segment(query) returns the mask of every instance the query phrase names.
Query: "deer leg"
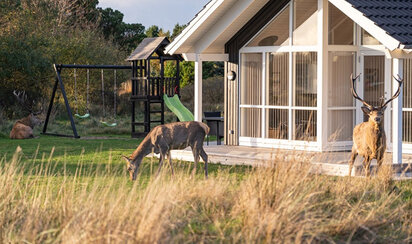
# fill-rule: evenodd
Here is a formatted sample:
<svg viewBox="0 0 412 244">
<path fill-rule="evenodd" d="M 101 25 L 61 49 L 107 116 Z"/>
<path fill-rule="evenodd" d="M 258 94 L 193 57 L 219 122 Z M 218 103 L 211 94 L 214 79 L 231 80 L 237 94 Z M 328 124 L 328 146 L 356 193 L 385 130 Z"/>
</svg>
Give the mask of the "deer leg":
<svg viewBox="0 0 412 244">
<path fill-rule="evenodd" d="M 165 158 L 165 153 L 161 151 L 160 152 L 160 157 L 158 170 L 156 176 L 158 176 L 161 170 L 163 163 L 163 162 Z"/>
<path fill-rule="evenodd" d="M 381 166 L 383 162 L 383 153 L 381 153 L 379 152 L 376 159 L 377 159 L 377 166 L 376 173 L 378 173 L 380 168 L 381 168 Z"/>
<path fill-rule="evenodd" d="M 370 168 L 371 160 L 370 156 L 366 156 L 364 159 L 363 164 L 365 172 L 365 176 L 368 177 L 370 177 Z"/>
<path fill-rule="evenodd" d="M 207 180 L 208 176 L 208 156 L 205 152 L 203 148 L 200 148 L 199 151 L 199 153 L 205 163 L 204 169 L 205 171 L 205 177 Z"/>
<path fill-rule="evenodd" d="M 172 164 L 171 152 L 169 151 L 168 150 L 167 156 L 170 167 L 171 168 L 172 176 L 174 176 L 174 172 Z"/>
<path fill-rule="evenodd" d="M 357 152 L 352 150 L 351 159 L 350 157 L 349 166 L 349 177 L 351 177 L 352 170 L 354 162 L 358 154 Z"/>
<path fill-rule="evenodd" d="M 194 147 L 192 150 L 194 157 L 194 167 L 192 171 L 192 177 L 194 177 L 196 173 L 198 161 L 199 161 L 199 156 L 198 149 L 197 151 Z"/>
</svg>

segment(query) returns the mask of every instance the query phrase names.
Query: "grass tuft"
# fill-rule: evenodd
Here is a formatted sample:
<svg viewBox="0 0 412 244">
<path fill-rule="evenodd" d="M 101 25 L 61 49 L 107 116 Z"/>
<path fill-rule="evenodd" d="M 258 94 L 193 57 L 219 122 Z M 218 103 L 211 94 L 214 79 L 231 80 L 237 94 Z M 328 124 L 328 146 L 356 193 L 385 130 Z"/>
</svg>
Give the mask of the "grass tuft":
<svg viewBox="0 0 412 244">
<path fill-rule="evenodd" d="M 155 242 L 272 242 L 278 243 L 303 242 L 409 242 L 412 236 L 412 182 L 393 182 L 387 172 L 369 179 L 364 178 L 331 177 L 311 174 L 307 159 L 287 160 L 281 155 L 262 167 L 253 168 L 212 165 L 208 181 L 204 179 L 202 170 L 193 178 L 189 177 L 191 164 L 183 162 L 175 162 L 175 175 L 171 176 L 166 166 L 158 177 L 154 177 L 157 164 L 145 159 L 137 182 L 130 182 L 115 150 L 107 149 L 102 145 L 94 154 L 84 148 L 74 156 L 71 152 L 61 153 L 60 147 L 52 147 L 47 154 L 38 146 L 29 156 L 23 147 L 19 147 L 9 156 L 1 157 L 0 162 L 0 238 L 1 243 L 30 242 L 96 243 Z M 98 155 L 106 152 L 103 158 Z"/>
</svg>

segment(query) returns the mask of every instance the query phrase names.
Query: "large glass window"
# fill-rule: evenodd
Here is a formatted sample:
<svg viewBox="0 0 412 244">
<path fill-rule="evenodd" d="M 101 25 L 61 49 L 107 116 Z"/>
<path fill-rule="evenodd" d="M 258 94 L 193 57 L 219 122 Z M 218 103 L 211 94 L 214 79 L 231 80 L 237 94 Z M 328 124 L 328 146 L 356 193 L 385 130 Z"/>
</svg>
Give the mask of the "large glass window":
<svg viewBox="0 0 412 244">
<path fill-rule="evenodd" d="M 364 59 L 364 98 L 366 102 L 374 106 L 380 106 L 381 100 L 384 96 L 385 88 L 384 84 L 385 80 L 385 56 L 365 56 Z"/>
<path fill-rule="evenodd" d="M 262 91 L 262 53 L 250 53 L 248 54 L 242 54 L 241 63 L 241 84 L 240 88 L 241 92 L 241 104 L 250 105 L 261 105 Z"/>
<path fill-rule="evenodd" d="M 240 136 L 245 137 L 249 137 L 260 138 L 261 136 L 261 119 L 262 115 L 261 111 L 263 111 L 259 108 L 253 108 L 241 107 L 240 110 L 240 114 L 241 122 L 240 120 L 241 129 Z"/>
<path fill-rule="evenodd" d="M 328 141 L 348 141 L 352 140 L 352 133 L 355 122 L 355 111 L 354 100 L 350 91 L 351 88 L 350 75 L 354 73 L 355 67 L 355 58 L 356 56 L 354 52 L 329 52 L 328 99 Z"/>
<path fill-rule="evenodd" d="M 289 17 L 290 7 L 288 6 L 274 18 L 274 20 L 265 27 L 247 46 L 280 46 L 289 45 Z"/>
<path fill-rule="evenodd" d="M 294 110 L 293 116 L 294 124 L 294 130 L 293 139 L 296 140 L 312 141 L 316 141 L 317 129 L 316 123 L 317 119 L 317 111 L 315 110 Z"/>
<path fill-rule="evenodd" d="M 279 139 L 288 139 L 289 123 L 288 113 L 288 109 L 266 109 L 266 137 L 268 138 Z"/>
<path fill-rule="evenodd" d="M 317 45 L 317 4 L 318 0 L 294 0 L 294 17 L 293 40 L 293 45 Z"/>
<path fill-rule="evenodd" d="M 294 110 L 293 116 L 294 124 L 293 139 L 297 140 L 316 141 L 316 117 L 317 95 L 317 52 L 295 52 L 293 55 L 293 61 L 294 65 L 293 70 L 293 105 L 297 107 L 309 107 L 314 108 L 309 110 Z"/>
<path fill-rule="evenodd" d="M 240 91 L 241 89 L 240 98 L 241 104 L 249 107 L 241 107 L 240 114 L 241 122 L 240 120 L 241 127 L 241 131 L 240 135 L 246 137 L 261 137 L 261 110 L 258 106 L 262 104 L 262 65 L 263 65 L 261 53 L 250 53 L 246 54 L 242 54 L 241 59 L 241 78 Z"/>
<path fill-rule="evenodd" d="M 288 109 L 281 108 L 289 105 L 289 53 L 271 53 L 267 55 L 268 64 L 266 69 L 267 73 L 266 86 L 266 105 L 271 106 L 271 108 L 266 110 L 266 138 L 284 139 L 288 139 Z"/>
<path fill-rule="evenodd" d="M 354 45 L 354 22 L 337 8 L 333 4 L 329 3 L 329 22 L 328 30 L 329 44 L 334 45 Z"/>
<path fill-rule="evenodd" d="M 294 106 L 316 107 L 317 103 L 317 52 L 294 52 L 293 55 L 294 67 L 293 71 L 294 77 L 293 76 L 294 102 Z"/>
<path fill-rule="evenodd" d="M 287 106 L 289 97 L 289 53 L 272 53 L 268 55 L 267 75 L 266 92 L 266 104 L 276 106 Z"/>
<path fill-rule="evenodd" d="M 317 137 L 317 54 L 315 45 L 317 44 L 317 0 L 296 0 L 286 7 L 256 36 L 246 46 L 245 53 L 241 53 L 240 71 L 240 136 L 245 137 L 315 141 Z M 288 48 L 280 49 L 275 53 L 270 46 L 288 46 Z M 297 45 L 304 48 L 306 52 L 297 52 L 292 49 Z M 253 47 L 264 47 L 257 50 L 267 50 L 267 51 L 252 53 Z M 294 42 L 290 42 L 289 33 L 293 33 Z M 293 19 L 293 25 L 289 22 Z"/>
</svg>

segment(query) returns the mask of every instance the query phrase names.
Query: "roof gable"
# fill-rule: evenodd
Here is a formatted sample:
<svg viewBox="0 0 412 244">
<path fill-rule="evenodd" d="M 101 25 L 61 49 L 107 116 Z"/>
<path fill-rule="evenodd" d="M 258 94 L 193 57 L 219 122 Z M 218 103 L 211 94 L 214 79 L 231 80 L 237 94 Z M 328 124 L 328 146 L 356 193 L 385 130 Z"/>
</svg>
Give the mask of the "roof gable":
<svg viewBox="0 0 412 244">
<path fill-rule="evenodd" d="M 412 47 L 412 1 L 408 0 L 395 0 L 391 1 L 383 0 L 346 0 L 355 8 L 361 12 L 378 26 L 383 29 L 386 33 L 394 38 L 404 45 L 408 48 Z"/>
<path fill-rule="evenodd" d="M 224 54 L 225 52 L 224 45 L 269 1 L 279 1 L 277 0 L 211 0 L 197 15 L 180 34 L 175 39 L 171 44 L 166 47 L 166 52 L 170 54 L 178 53 L 219 54 Z"/>
<path fill-rule="evenodd" d="M 171 42 L 165 37 L 155 37 L 153 38 L 145 38 L 132 53 L 126 60 L 128 61 L 143 60 L 144 60 L 150 57 L 153 53 L 158 51 L 159 47 L 163 50 L 159 50 L 163 52 L 165 46 L 169 44 Z"/>
</svg>

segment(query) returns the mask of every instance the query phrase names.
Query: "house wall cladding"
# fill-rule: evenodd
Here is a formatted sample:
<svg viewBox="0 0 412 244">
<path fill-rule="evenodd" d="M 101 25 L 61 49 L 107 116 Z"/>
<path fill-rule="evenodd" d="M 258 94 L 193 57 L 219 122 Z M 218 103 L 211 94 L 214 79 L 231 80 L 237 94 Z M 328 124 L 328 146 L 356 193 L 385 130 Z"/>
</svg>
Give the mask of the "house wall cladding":
<svg viewBox="0 0 412 244">
<path fill-rule="evenodd" d="M 239 50 L 250 40 L 281 10 L 285 7 L 289 0 L 270 0 L 259 12 L 228 41 L 225 45 L 225 53 L 229 53 L 229 61 L 225 63 L 225 114 L 224 112 L 225 120 L 225 145 L 238 145 L 239 125 L 238 121 L 239 113 L 239 76 L 238 72 L 239 62 Z M 227 75 L 228 71 L 234 71 L 236 74 L 236 79 L 233 81 L 228 80 Z"/>
<path fill-rule="evenodd" d="M 225 108 L 224 118 L 225 124 L 225 137 L 224 137 L 226 145 L 239 145 L 238 136 L 239 131 L 238 120 L 238 110 L 239 106 L 238 87 L 238 75 L 236 75 L 236 79 L 233 81 L 228 80 L 227 76 L 228 72 L 233 71 L 237 74 L 238 66 L 236 63 L 229 62 L 225 62 L 225 89 L 224 93 L 225 101 L 224 100 Z"/>
</svg>

